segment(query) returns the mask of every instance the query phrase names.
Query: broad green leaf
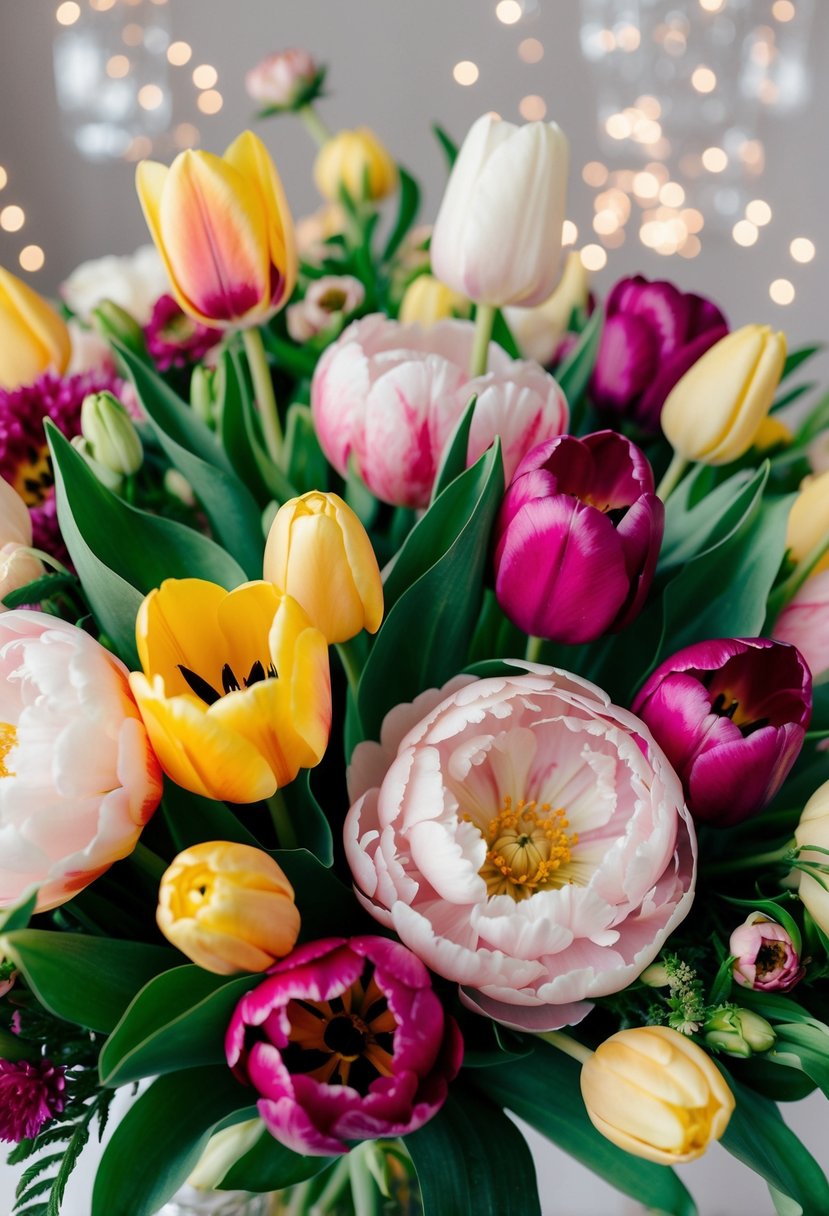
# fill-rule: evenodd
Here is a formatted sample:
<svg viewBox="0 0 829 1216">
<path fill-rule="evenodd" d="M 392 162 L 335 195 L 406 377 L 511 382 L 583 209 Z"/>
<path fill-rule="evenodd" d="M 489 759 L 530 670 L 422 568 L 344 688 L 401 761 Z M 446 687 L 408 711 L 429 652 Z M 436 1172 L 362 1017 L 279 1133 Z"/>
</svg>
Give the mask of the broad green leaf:
<svg viewBox="0 0 829 1216">
<path fill-rule="evenodd" d="M 138 992 L 104 1045 L 99 1058 L 99 1070 L 102 1085 L 113 1086 L 200 1065 L 225 1063 L 224 1036 L 234 1009 L 241 997 L 265 977 L 256 975 L 231 978 L 212 974 L 195 965 L 176 966 L 153 978 Z"/>
<path fill-rule="evenodd" d="M 585 392 L 596 360 L 603 326 L 603 312 L 601 307 L 597 305 L 580 335 L 576 345 L 567 357 L 556 370 L 555 378 L 565 395 L 571 410 L 575 409 Z"/>
<path fill-rule="evenodd" d="M 299 379 L 312 376 L 317 360 L 317 356 L 315 352 L 304 346 L 297 345 L 281 337 L 268 326 L 264 326 L 261 330 L 264 344 L 268 352 L 272 356 L 276 367 Z"/>
<path fill-rule="evenodd" d="M 829 393 L 825 393 L 805 418 L 796 432 L 792 446 L 801 447 L 808 443 L 829 426 Z"/>
<path fill-rule="evenodd" d="M 789 352 L 786 357 L 781 377 L 781 382 L 787 378 L 795 370 L 802 364 L 824 349 L 824 344 L 819 344 L 808 345 Z"/>
<path fill-rule="evenodd" d="M 377 931 L 376 922 L 364 911 L 351 888 L 344 885 L 335 875 L 306 849 L 292 850 L 276 850 L 271 854 L 284 871 L 294 889 L 297 903 L 301 916 L 300 943 L 330 936 L 334 927 L 337 934 L 346 935 Z"/>
<path fill-rule="evenodd" d="M 822 1090 L 825 1095 L 829 1096 L 829 1034 L 813 1025 L 801 1023 L 777 1024 L 774 1029 L 779 1037 L 769 1057 L 781 1057 L 785 1063 L 787 1057 L 794 1057 L 802 1071 Z"/>
<path fill-rule="evenodd" d="M 673 1216 L 696 1216 L 696 1207 L 686 1188 L 671 1169 L 636 1158 L 613 1145 L 594 1128 L 587 1115 L 581 1095 L 579 1081 L 580 1067 L 577 1062 L 547 1044 L 538 1043 L 530 1055 L 503 1065 L 476 1070 L 472 1076 L 475 1085 L 492 1100 L 517 1115 L 613 1186 L 645 1206 Z"/>
<path fill-rule="evenodd" d="M 451 170 L 457 157 L 459 151 L 459 147 L 443 128 L 438 123 L 432 123 L 432 130 L 439 143 L 447 161 L 448 168 Z"/>
<path fill-rule="evenodd" d="M 302 770 L 292 782 L 281 790 L 279 794 L 285 803 L 292 827 L 296 835 L 298 847 L 310 851 L 325 867 L 331 867 L 334 858 L 332 830 L 327 817 L 311 789 L 310 782 L 311 774 L 310 770 Z"/>
<path fill-rule="evenodd" d="M 725 1149 L 765 1179 L 771 1186 L 800 1205 L 805 1216 L 829 1212 L 829 1186 L 822 1170 L 794 1133 L 784 1123 L 775 1104 L 736 1082 L 725 1074 L 738 1102 L 721 1142 Z"/>
<path fill-rule="evenodd" d="M 217 428 L 221 443 L 230 463 L 238 476 L 242 478 L 261 508 L 273 497 L 260 472 L 257 461 L 252 451 L 246 422 L 242 387 L 240 383 L 241 363 L 231 350 L 224 349 L 218 368 Z"/>
<path fill-rule="evenodd" d="M 773 992 L 764 992 L 741 986 L 739 1003 L 755 1010 L 768 1020 L 772 1022 L 798 1023 L 813 1026 L 824 1035 L 829 1036 L 829 1025 L 816 1018 L 804 1007 L 787 995 Z"/>
<path fill-rule="evenodd" d="M 133 998 L 150 978 L 178 964 L 180 955 L 165 947 L 78 934 L 29 929 L 22 929 L 3 934 L 2 950 L 13 960 L 42 1005 L 57 1017 L 89 1029 L 109 1033 L 117 1023 Z"/>
<path fill-rule="evenodd" d="M 384 715 L 396 704 L 414 699 L 425 688 L 438 687 L 463 668 L 479 613 L 491 531 L 503 493 L 503 476 L 500 446 L 497 442 L 471 469 L 451 483 L 411 533 L 386 583 L 387 616 L 376 638 L 362 676 L 358 696 L 360 718 L 369 738 L 378 738 Z M 425 570 L 409 585 L 411 572 L 425 566 Z M 446 510 L 447 504 L 460 502 L 461 509 Z M 389 594 L 389 584 L 397 594 Z"/>
<path fill-rule="evenodd" d="M 249 389 L 245 371 L 239 351 L 232 349 L 229 353 L 228 376 L 232 368 L 237 394 L 232 400 L 240 409 L 249 456 L 237 471 L 244 477 L 246 465 L 255 470 L 254 475 L 262 482 L 271 498 L 281 503 L 296 496 L 296 490 L 282 470 L 273 463 L 264 445 L 259 415 L 252 395 Z"/>
<path fill-rule="evenodd" d="M 433 504 L 446 487 L 464 472 L 467 466 L 468 439 L 477 398 L 473 395 L 450 436 L 443 451 L 431 498 Z"/>
<path fill-rule="evenodd" d="M 257 1116 L 251 1089 L 237 1082 L 227 1067 L 207 1066 L 180 1071 L 158 1078 L 134 1103 L 116 1128 L 105 1150 L 97 1171 L 92 1200 L 91 1216 L 153 1216 L 185 1181 L 196 1164 L 214 1131 Z"/>
<path fill-rule="evenodd" d="M 768 465 L 764 464 L 758 471 L 742 470 L 704 496 L 700 501 L 692 503 L 693 490 L 699 475 L 698 470 L 683 480 L 668 499 L 665 508 L 665 529 L 659 557 L 659 570 L 678 565 L 707 550 L 726 538 L 738 525 L 759 508 L 760 497 L 767 483 L 769 472 Z"/>
<path fill-rule="evenodd" d="M 228 458 L 213 433 L 202 421 L 154 372 L 123 347 L 117 346 L 121 359 L 126 366 L 151 425 L 167 457 L 188 481 L 201 504 L 217 538 L 237 560 L 249 578 L 261 578 L 264 545 L 259 509 L 252 495 L 230 466 Z"/>
<path fill-rule="evenodd" d="M 382 259 L 387 262 L 394 256 L 414 222 L 420 205 L 420 190 L 417 182 L 402 166 L 398 166 L 400 191 L 397 215 L 394 226 L 383 251 Z"/>
<path fill-rule="evenodd" d="M 256 847 L 262 847 L 253 829 L 259 820 L 263 821 L 268 813 L 259 805 L 245 807 L 243 813 L 251 828 L 225 803 L 208 799 L 187 791 L 167 779 L 160 810 L 177 853 L 194 844 L 218 840 L 230 841 Z"/>
<path fill-rule="evenodd" d="M 512 359 L 522 359 L 522 352 L 501 310 L 497 309 L 495 313 L 491 340 L 501 347 Z"/>
<path fill-rule="evenodd" d="M 264 1126 L 260 1137 L 244 1155 L 230 1167 L 220 1181 L 221 1190 L 242 1190 L 260 1193 L 268 1193 L 289 1187 L 317 1175 L 330 1166 L 332 1162 L 331 1158 L 316 1156 L 302 1156 L 285 1147 L 271 1135 Z"/>
<path fill-rule="evenodd" d="M 735 1077 L 749 1088 L 774 1102 L 800 1101 L 816 1089 L 816 1083 L 801 1070 L 800 1062 L 793 1057 L 781 1058 L 772 1052 L 761 1056 L 753 1056 L 745 1060 L 729 1060 L 729 1068 Z"/>
<path fill-rule="evenodd" d="M 75 529 L 100 562 L 144 595 L 167 578 L 195 577 L 210 580 L 230 589 L 246 581 L 245 573 L 232 556 L 209 538 L 179 523 L 144 512 L 126 503 L 99 483 L 83 458 L 53 425 L 47 423 L 46 428 L 56 472 L 59 520 L 70 553 L 80 573 L 85 592 L 89 594 L 81 567 L 84 554 L 79 550 L 80 563 L 74 555 Z M 75 522 L 68 536 L 63 524 L 68 514 Z M 90 594 L 90 600 L 97 613 L 98 605 Z"/>
<path fill-rule="evenodd" d="M 23 897 L 16 903 L 0 911 L 0 933 L 7 933 L 12 931 L 26 928 L 34 912 L 37 901 L 38 891 L 34 890 L 28 895 Z"/>
<path fill-rule="evenodd" d="M 3 604 L 10 609 L 33 604 L 39 604 L 63 590 L 77 589 L 77 578 L 72 574 L 53 572 L 44 575 L 8 593 L 3 599 Z"/>
<path fill-rule="evenodd" d="M 529 1149 L 520 1132 L 500 1107 L 455 1087 L 438 1114 L 423 1127 L 406 1138 L 405 1143 L 417 1173 L 425 1216 L 457 1216 L 470 1211 L 473 1201 L 475 1216 L 541 1216 L 534 1164 Z"/>
<path fill-rule="evenodd" d="M 285 447 L 287 476 L 292 485 L 296 487 L 297 495 L 313 490 L 326 491 L 329 487 L 330 467 L 320 447 L 309 406 L 295 402 L 290 406 L 286 420 Z"/>
</svg>

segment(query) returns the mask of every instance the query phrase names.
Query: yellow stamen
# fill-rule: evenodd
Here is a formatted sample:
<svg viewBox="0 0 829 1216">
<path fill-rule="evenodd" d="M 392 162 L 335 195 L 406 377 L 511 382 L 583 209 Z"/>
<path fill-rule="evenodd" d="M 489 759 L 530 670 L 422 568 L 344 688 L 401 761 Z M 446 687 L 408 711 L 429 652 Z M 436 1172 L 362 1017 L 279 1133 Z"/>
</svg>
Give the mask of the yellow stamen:
<svg viewBox="0 0 829 1216">
<path fill-rule="evenodd" d="M 8 769 L 6 762 L 8 755 L 15 746 L 17 741 L 17 731 L 15 726 L 11 724 L 0 722 L 0 777 L 6 777 L 16 775 Z"/>
<path fill-rule="evenodd" d="M 491 819 L 483 836 L 488 847 L 485 861 L 479 873 L 486 880 L 488 897 L 507 893 L 517 901 L 528 898 L 537 891 L 558 888 L 572 881 L 560 872 L 571 860 L 573 847 L 578 841 L 578 833 L 568 833 L 569 822 L 563 808 L 553 809 L 548 802 L 539 808 L 535 800 L 527 802 L 523 798 L 513 807 L 511 796 L 505 796 L 501 813 Z"/>
</svg>

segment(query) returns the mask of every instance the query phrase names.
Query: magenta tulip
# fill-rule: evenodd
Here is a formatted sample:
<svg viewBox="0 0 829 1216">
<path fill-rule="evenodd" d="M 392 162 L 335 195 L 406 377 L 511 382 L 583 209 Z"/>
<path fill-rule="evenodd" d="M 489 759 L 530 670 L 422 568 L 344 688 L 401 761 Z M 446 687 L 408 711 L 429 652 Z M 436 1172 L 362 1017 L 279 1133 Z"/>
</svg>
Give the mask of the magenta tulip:
<svg viewBox="0 0 829 1216">
<path fill-rule="evenodd" d="M 703 297 L 681 292 L 667 281 L 649 282 L 640 275 L 618 281 L 608 296 L 605 319 L 590 389 L 594 404 L 605 415 L 634 422 L 644 430 L 654 434 L 658 432 L 661 409 L 670 390 L 703 353 L 728 332 L 728 324 L 717 306 Z"/>
<path fill-rule="evenodd" d="M 303 945 L 272 969 L 268 979 L 241 999 L 230 1022 L 225 1043 L 228 1062 L 240 1079 L 253 1085 L 259 1094 L 258 1111 L 272 1135 L 287 1147 L 305 1155 L 332 1155 L 346 1152 L 350 1141 L 405 1135 L 426 1123 L 444 1103 L 449 1084 L 460 1068 L 463 1048 L 456 1022 L 445 1014 L 423 963 L 403 945 L 377 936 L 332 938 Z"/>
<path fill-rule="evenodd" d="M 646 723 L 682 779 L 689 808 L 696 819 L 725 827 L 738 823 L 762 809 L 778 791 L 799 754 L 812 709 L 811 674 L 799 651 L 792 645 L 763 638 L 706 640 L 681 650 L 660 665 L 643 686 L 632 708 Z"/>
<path fill-rule="evenodd" d="M 629 623 L 641 609 L 651 583 L 662 538 L 664 515 L 662 503 L 654 492 L 653 472 L 644 454 L 632 442 L 613 431 L 601 431 L 581 439 L 563 435 L 536 446 L 520 462 L 504 499 L 495 532 L 495 585 L 497 598 L 505 614 L 526 633 L 568 644 L 585 643 Z"/>
<path fill-rule="evenodd" d="M 805 968 L 801 966 L 798 954 L 789 934 L 783 926 L 758 912 L 754 912 L 730 936 L 729 953 L 735 957 L 733 976 L 740 985 L 758 990 L 787 992 L 805 975 Z"/>
</svg>

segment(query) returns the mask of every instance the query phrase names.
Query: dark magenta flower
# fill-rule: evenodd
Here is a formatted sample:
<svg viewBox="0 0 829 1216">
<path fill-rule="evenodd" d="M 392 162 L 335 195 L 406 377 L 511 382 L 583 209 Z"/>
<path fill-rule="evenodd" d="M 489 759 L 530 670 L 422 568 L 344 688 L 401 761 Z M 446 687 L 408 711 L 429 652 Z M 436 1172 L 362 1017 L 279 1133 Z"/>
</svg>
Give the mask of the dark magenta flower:
<svg viewBox="0 0 829 1216">
<path fill-rule="evenodd" d="M 55 1066 L 45 1058 L 34 1063 L 0 1059 L 0 1141 L 18 1143 L 22 1140 L 33 1138 L 49 1120 L 62 1111 L 64 1106 L 65 1072 L 63 1066 Z"/>
<path fill-rule="evenodd" d="M 258 1111 L 270 1131 L 283 1145 L 303 1154 L 330 1155 L 348 1152 L 348 1141 L 403 1135 L 425 1124 L 445 1102 L 449 1083 L 460 1068 L 463 1046 L 456 1023 L 446 1015 L 432 988 L 428 970 L 405 946 L 381 937 L 330 938 L 301 946 L 271 970 L 268 979 L 241 999 L 230 1022 L 225 1043 L 228 1062 L 240 1079 L 253 1085 L 259 1092 Z"/>
<path fill-rule="evenodd" d="M 604 324 L 590 388 L 592 401 L 603 414 L 634 422 L 646 432 L 657 434 L 661 409 L 670 390 L 703 353 L 728 332 L 728 324 L 719 309 L 706 298 L 680 291 L 669 282 L 649 282 L 640 275 L 618 281 L 608 296 Z"/>
<path fill-rule="evenodd" d="M 614 431 L 603 431 L 583 437 L 560 436 L 535 446 L 521 461 L 504 498 L 495 533 L 495 587 L 498 600 L 507 617 L 528 634 L 570 644 L 586 642 L 626 625 L 640 610 L 651 584 L 661 542 L 664 520 L 663 505 L 654 492 L 653 472 L 638 446 Z"/>
<path fill-rule="evenodd" d="M 683 649 L 662 663 L 646 682 L 633 703 L 633 712 L 643 719 L 682 780 L 689 809 L 696 819 L 718 826 L 731 826 L 761 810 L 780 788 L 800 752 L 812 707 L 811 674 L 795 646 L 764 638 L 706 640 Z"/>
<path fill-rule="evenodd" d="M 199 363 L 208 352 L 222 340 L 222 331 L 208 326 L 184 313 L 173 296 L 166 294 L 159 297 L 154 304 L 150 320 L 144 328 L 144 335 L 149 353 L 159 371 L 164 372 L 172 368 L 183 368 Z"/>
</svg>

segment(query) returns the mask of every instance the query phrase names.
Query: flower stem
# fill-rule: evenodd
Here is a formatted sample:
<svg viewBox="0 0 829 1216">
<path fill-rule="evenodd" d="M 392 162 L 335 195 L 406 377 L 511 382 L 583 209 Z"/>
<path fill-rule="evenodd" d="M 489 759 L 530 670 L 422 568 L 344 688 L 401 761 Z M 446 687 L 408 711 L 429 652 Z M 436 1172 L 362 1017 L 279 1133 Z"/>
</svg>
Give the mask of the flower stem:
<svg viewBox="0 0 829 1216">
<path fill-rule="evenodd" d="M 348 681 L 350 690 L 356 704 L 358 690 L 362 673 L 362 666 L 355 650 L 353 640 L 336 644 L 336 648 Z"/>
<path fill-rule="evenodd" d="M 569 1036 L 557 1031 L 538 1032 L 536 1036 L 555 1047 L 572 1058 L 583 1064 L 594 1054 L 591 1049 Z"/>
<path fill-rule="evenodd" d="M 487 371 L 488 357 L 488 349 L 494 324 L 496 311 L 495 306 L 479 303 L 476 309 L 474 341 L 469 370 L 470 377 L 475 377 L 483 374 Z"/>
<path fill-rule="evenodd" d="M 316 144 L 321 148 L 331 137 L 331 131 L 316 111 L 312 104 L 309 103 L 300 107 L 297 112 L 307 130 Z"/>
<path fill-rule="evenodd" d="M 40 549 L 26 545 L 21 551 L 41 561 L 44 565 L 52 568 L 56 571 L 63 574 L 69 574 L 68 568 L 56 558 L 50 554 Z"/>
<path fill-rule="evenodd" d="M 266 800 L 273 824 L 276 831 L 280 848 L 289 850 L 300 847 L 296 833 L 289 814 L 288 808 L 281 790 L 277 790 L 273 795 Z"/>
<path fill-rule="evenodd" d="M 332 1210 L 332 1206 L 348 1186 L 351 1176 L 349 1160 L 347 1156 L 342 1156 L 329 1175 L 326 1185 L 309 1212 L 308 1216 L 324 1216 Z"/>
<path fill-rule="evenodd" d="M 539 662 L 541 651 L 544 641 L 541 637 L 530 635 L 527 641 L 524 658 L 528 662 Z"/>
<path fill-rule="evenodd" d="M 676 451 L 656 491 L 657 496 L 664 502 L 676 487 L 681 479 L 688 465 L 688 461 Z"/>
<path fill-rule="evenodd" d="M 350 1157 L 350 1173 L 352 1200 L 356 1216 L 379 1216 L 379 1193 L 372 1174 L 366 1159 L 369 1152 L 374 1151 L 374 1144 L 370 1141 L 365 1141 L 352 1151 Z"/>
<path fill-rule="evenodd" d="M 752 869 L 764 866 L 778 864 L 785 862 L 792 849 L 793 841 L 788 841 L 776 850 L 712 864 L 705 867 L 705 876 L 718 875 L 724 875 L 739 871 Z"/>
<path fill-rule="evenodd" d="M 259 409 L 267 451 L 275 465 L 281 466 L 283 438 L 271 376 L 263 341 L 260 330 L 255 327 L 241 331 L 254 386 L 254 393 Z"/>
</svg>

